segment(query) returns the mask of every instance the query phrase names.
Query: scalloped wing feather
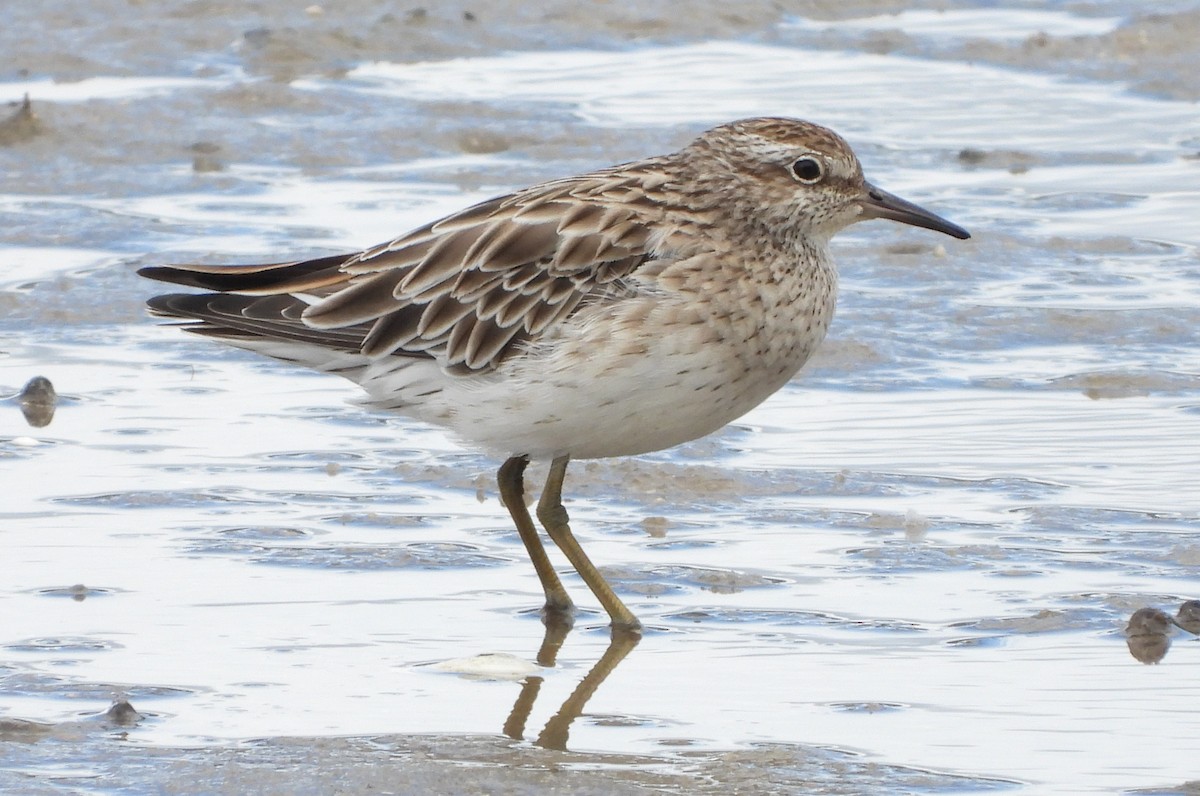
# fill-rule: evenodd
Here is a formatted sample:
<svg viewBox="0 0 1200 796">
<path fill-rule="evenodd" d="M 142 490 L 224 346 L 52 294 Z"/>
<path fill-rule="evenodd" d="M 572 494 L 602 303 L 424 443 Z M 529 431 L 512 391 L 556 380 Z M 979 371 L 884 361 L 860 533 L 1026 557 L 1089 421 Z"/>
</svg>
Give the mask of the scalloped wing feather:
<svg viewBox="0 0 1200 796">
<path fill-rule="evenodd" d="M 626 170 L 558 181 L 481 203 L 353 258 L 341 268 L 351 285 L 305 310 L 305 321 L 322 329 L 372 322 L 363 351 L 372 356 L 427 350 L 445 357 L 445 364 L 475 370 L 495 367 L 518 340 L 535 336 L 569 315 L 586 296 L 611 295 L 608 285 L 632 273 L 653 254 L 649 249 L 650 224 L 657 219 L 657 205 L 641 202 L 625 206 L 612 204 L 613 194 L 643 196 L 631 183 L 648 181 L 643 172 Z"/>
</svg>

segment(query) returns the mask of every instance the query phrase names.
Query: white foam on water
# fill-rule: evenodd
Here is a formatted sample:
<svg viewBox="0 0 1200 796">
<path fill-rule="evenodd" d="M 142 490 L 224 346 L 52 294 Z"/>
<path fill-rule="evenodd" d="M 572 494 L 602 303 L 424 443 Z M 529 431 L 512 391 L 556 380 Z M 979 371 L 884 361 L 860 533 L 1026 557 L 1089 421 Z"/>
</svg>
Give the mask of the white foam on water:
<svg viewBox="0 0 1200 796">
<path fill-rule="evenodd" d="M 782 26 L 815 31 L 879 31 L 898 30 L 908 35 L 936 39 L 954 39 L 1019 40 L 1040 34 L 1052 36 L 1100 36 L 1114 31 L 1122 21 L 1121 17 L 1105 16 L 1083 16 L 1062 11 L 1044 9 L 978 8 L 958 8 L 954 9 L 908 9 L 897 13 L 832 21 L 797 18 Z"/>
</svg>

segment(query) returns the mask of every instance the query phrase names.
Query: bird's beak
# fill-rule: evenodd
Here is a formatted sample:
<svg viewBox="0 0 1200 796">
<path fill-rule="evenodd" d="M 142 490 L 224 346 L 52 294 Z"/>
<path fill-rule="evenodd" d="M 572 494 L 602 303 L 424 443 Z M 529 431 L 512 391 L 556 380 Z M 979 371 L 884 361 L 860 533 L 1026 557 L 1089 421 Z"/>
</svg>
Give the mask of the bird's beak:
<svg viewBox="0 0 1200 796">
<path fill-rule="evenodd" d="M 969 239 L 971 234 L 961 227 L 935 214 L 899 197 L 882 190 L 868 182 L 864 182 L 862 198 L 859 202 L 863 219 L 883 218 L 940 232 L 959 239 Z"/>
</svg>

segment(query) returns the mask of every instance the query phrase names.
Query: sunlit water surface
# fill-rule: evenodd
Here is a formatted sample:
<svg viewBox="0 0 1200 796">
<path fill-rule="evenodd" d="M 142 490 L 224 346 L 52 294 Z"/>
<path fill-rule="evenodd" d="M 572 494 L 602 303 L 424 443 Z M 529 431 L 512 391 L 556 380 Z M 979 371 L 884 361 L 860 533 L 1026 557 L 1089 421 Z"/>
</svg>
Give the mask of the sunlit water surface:
<svg viewBox="0 0 1200 796">
<path fill-rule="evenodd" d="M 797 115 L 831 124 L 851 138 L 876 183 L 939 210 L 976 233 L 970 244 L 875 223 L 842 236 L 843 302 L 827 348 L 800 379 L 719 436 L 638 460 L 574 464 L 567 483 L 574 528 L 650 630 L 571 726 L 569 749 L 653 754 L 777 741 L 835 747 L 884 761 L 1063 793 L 1178 784 L 1196 775 L 1198 641 L 1184 633 L 1159 667 L 1131 659 L 1120 630 L 1133 609 L 1197 598 L 1200 407 L 1200 190 L 1196 106 L 1124 94 L 1120 87 L 963 64 L 727 42 L 609 52 L 526 53 L 425 64 L 362 63 L 344 78 L 299 80 L 297 90 L 411 103 L 452 100 L 531 109 L 598 128 L 628 128 L 672 147 L 706 124 L 753 114 Z M 0 641 L 0 710 L 11 717 L 57 723 L 104 710 L 112 696 L 125 696 L 148 718 L 127 731 L 137 744 L 199 744 L 260 736 L 395 733 L 499 733 L 521 688 L 516 681 L 459 677 L 429 664 L 491 652 L 532 660 L 541 638 L 538 582 L 494 492 L 494 462 L 461 448 L 436 430 L 348 405 L 353 386 L 271 363 L 154 325 L 94 322 L 83 307 L 52 326 L 3 325 L 0 389 L 11 396 L 34 374 L 49 377 L 65 397 L 49 427 L 27 428 L 14 402 L 0 405 L 5 624 Z M 513 185 L 486 175 L 520 171 L 516 156 L 476 154 L 316 175 L 271 165 L 234 163 L 220 175 L 223 187 L 127 196 L 0 196 L 6 211 L 102 214 L 154 229 L 156 247 L 201 256 L 289 256 L 289 229 L 304 236 L 294 249 L 360 247 Z M 11 295 L 48 301 L 37 285 L 73 275 L 115 273 L 149 248 L 133 235 L 97 248 L 84 236 L 47 247 L 0 247 L 0 278 Z M 528 724 L 532 738 L 606 648 L 607 631 L 574 575 L 567 582 L 586 609 L 546 678 Z M 4 97 L 35 89 L 48 101 L 113 101 L 143 93 L 206 92 L 223 80 L 89 80 L 61 90 L 0 85 Z M 474 173 L 483 183 L 468 190 L 434 178 L 441 172 Z M 1039 24 L 1102 26 L 1112 21 L 1058 15 Z M 986 18 L 1003 37 L 1003 13 Z"/>
</svg>

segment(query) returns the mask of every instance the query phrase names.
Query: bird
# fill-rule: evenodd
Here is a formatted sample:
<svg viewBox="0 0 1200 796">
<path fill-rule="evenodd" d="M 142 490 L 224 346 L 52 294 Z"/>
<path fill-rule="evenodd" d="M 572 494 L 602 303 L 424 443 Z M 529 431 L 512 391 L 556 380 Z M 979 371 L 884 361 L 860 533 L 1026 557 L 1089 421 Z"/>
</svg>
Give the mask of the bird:
<svg viewBox="0 0 1200 796">
<path fill-rule="evenodd" d="M 641 635 L 642 625 L 592 562 L 573 533 L 561 496 L 570 460 L 630 456 L 665 449 L 708 435 L 748 412 L 793 378 L 822 342 L 834 313 L 838 278 L 828 245 L 833 234 L 861 220 L 886 219 L 967 240 L 966 229 L 869 183 L 848 141 L 824 126 L 792 118 L 757 117 L 717 125 L 674 152 L 525 187 L 470 206 L 361 252 L 248 265 L 155 265 L 139 269 L 144 277 L 205 291 L 158 295 L 147 301 L 151 315 L 174 320 L 186 330 L 279 360 L 346 377 L 364 388 L 368 408 L 398 413 L 444 428 L 463 442 L 503 459 L 496 476 L 500 495 L 533 564 L 544 592 L 543 621 L 572 621 L 576 609 L 547 553 L 525 502 L 524 473 L 531 459 L 551 462 L 535 513 L 548 535 L 608 614 L 612 630 Z"/>
</svg>

